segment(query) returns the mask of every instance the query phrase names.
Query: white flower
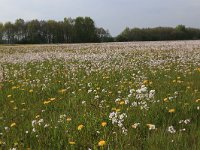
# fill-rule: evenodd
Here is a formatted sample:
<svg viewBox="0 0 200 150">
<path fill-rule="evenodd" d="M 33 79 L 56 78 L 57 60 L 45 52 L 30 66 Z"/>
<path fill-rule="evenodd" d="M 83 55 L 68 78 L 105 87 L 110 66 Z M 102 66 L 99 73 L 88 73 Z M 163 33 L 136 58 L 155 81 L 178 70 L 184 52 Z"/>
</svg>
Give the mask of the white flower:
<svg viewBox="0 0 200 150">
<path fill-rule="evenodd" d="M 92 92 L 91 88 L 89 91 L 88 89 L 88 93 L 91 93 Z"/>
<path fill-rule="evenodd" d="M 168 132 L 173 133 L 177 132 L 176 131 L 173 126 L 169 126 L 168 128 Z"/>
<path fill-rule="evenodd" d="M 85 104 L 86 102 L 87 101 L 82 101 L 82 104 Z"/>
<path fill-rule="evenodd" d="M 129 93 L 130 91 L 130 94 L 133 94 L 135 91 L 135 89 L 130 89 Z"/>
<path fill-rule="evenodd" d="M 36 129 L 34 128 L 31 130 L 34 132 L 36 132 Z"/>
<path fill-rule="evenodd" d="M 150 90 L 149 95 L 149 96 L 150 99 L 154 98 L 155 92 L 155 90 Z"/>
</svg>

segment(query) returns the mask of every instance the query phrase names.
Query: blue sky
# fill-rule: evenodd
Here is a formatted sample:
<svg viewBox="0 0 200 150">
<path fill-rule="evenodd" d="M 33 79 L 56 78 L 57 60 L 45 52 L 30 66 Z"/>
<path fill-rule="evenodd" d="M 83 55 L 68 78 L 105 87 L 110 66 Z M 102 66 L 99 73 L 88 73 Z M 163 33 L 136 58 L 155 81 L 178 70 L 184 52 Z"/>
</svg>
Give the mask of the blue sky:
<svg viewBox="0 0 200 150">
<path fill-rule="evenodd" d="M 103 27 L 109 29 L 110 33 L 114 36 L 118 34 L 126 27 L 146 27 L 167 26 L 171 26 L 173 27 L 179 24 L 183 24 L 187 26 L 200 28 L 200 0 L 0 0 L 0 22 L 13 21 L 18 18 L 22 18 L 26 20 L 37 19 L 42 19 L 46 20 L 50 19 L 61 20 L 65 17 L 70 17 L 74 18 L 78 16 L 90 16 L 95 22 L 97 27 Z"/>
</svg>

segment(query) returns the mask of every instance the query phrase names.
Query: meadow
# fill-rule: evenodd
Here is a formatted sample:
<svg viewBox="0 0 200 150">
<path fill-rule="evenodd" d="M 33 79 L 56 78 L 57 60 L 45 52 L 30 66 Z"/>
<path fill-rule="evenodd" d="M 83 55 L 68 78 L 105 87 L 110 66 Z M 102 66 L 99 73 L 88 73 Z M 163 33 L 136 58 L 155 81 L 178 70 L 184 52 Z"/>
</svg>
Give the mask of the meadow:
<svg viewBox="0 0 200 150">
<path fill-rule="evenodd" d="M 98 44 L 76 44 L 42 45 L 15 45 L 13 46 L 5 45 L 0 46 L 0 149 L 5 150 L 98 150 L 157 150 L 161 149 L 166 150 L 196 150 L 200 149 L 200 41 L 170 41 L 168 42 L 140 42 L 120 43 Z"/>
</svg>

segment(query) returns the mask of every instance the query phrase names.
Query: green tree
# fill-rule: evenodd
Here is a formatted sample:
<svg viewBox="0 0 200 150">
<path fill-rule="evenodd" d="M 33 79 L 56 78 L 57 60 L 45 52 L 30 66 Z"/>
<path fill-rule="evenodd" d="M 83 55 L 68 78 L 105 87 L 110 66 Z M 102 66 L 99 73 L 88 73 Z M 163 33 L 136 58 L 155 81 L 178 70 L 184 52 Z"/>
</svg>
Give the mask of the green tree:
<svg viewBox="0 0 200 150">
<path fill-rule="evenodd" d="M 5 43 L 9 44 L 13 44 L 14 43 L 15 29 L 14 30 L 15 26 L 10 22 L 6 22 L 4 25 L 4 30 L 5 38 L 7 42 Z"/>
<path fill-rule="evenodd" d="M 3 25 L 4 24 L 0 23 L 0 44 L 4 43 L 3 42 Z"/>
</svg>

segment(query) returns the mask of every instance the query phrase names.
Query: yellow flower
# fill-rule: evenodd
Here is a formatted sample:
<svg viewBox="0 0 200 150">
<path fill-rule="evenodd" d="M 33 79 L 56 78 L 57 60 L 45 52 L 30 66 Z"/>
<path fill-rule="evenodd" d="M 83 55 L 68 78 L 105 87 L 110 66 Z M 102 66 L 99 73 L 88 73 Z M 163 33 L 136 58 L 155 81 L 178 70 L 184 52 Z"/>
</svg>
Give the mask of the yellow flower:
<svg viewBox="0 0 200 150">
<path fill-rule="evenodd" d="M 83 130 L 81 129 L 85 126 L 81 124 L 82 125 L 79 125 L 77 129 L 79 130 Z"/>
<path fill-rule="evenodd" d="M 47 104 L 48 104 L 52 101 L 45 101 L 42 103 Z"/>
<path fill-rule="evenodd" d="M 57 98 L 50 98 L 50 101 L 53 101 Z"/>
<path fill-rule="evenodd" d="M 13 95 L 7 95 L 8 98 L 12 96 Z"/>
<path fill-rule="evenodd" d="M 156 129 L 154 124 L 147 124 L 147 125 L 149 129 L 149 130 L 153 130 Z"/>
<path fill-rule="evenodd" d="M 17 86 L 13 86 L 12 89 L 17 89 Z"/>
<path fill-rule="evenodd" d="M 13 123 L 9 126 L 12 127 L 16 126 L 16 123 Z"/>
<path fill-rule="evenodd" d="M 35 117 L 36 119 L 40 117 L 40 115 L 38 115 Z"/>
<path fill-rule="evenodd" d="M 106 141 L 102 140 L 101 140 L 98 142 L 98 146 L 104 146 L 106 143 Z"/>
<path fill-rule="evenodd" d="M 31 93 L 34 91 L 32 89 L 28 91 Z"/>
<path fill-rule="evenodd" d="M 120 109 L 116 109 L 116 112 L 120 112 L 122 110 Z"/>
<path fill-rule="evenodd" d="M 140 123 L 134 123 L 131 127 L 136 129 Z"/>
<path fill-rule="evenodd" d="M 121 100 L 119 104 L 122 105 L 126 103 L 122 100 L 122 102 Z"/>
<path fill-rule="evenodd" d="M 103 122 L 102 121 L 101 126 L 105 127 L 107 124 L 107 122 Z"/>
<path fill-rule="evenodd" d="M 197 103 L 200 102 L 200 99 L 197 99 L 196 101 Z"/>
<path fill-rule="evenodd" d="M 168 113 L 169 112 L 170 113 L 174 113 L 175 111 L 175 109 L 169 109 Z"/>
<path fill-rule="evenodd" d="M 70 120 L 71 122 L 71 118 L 69 116 L 66 120 L 69 122 Z"/>
<path fill-rule="evenodd" d="M 64 93 L 68 90 L 66 89 L 62 89 L 57 92 L 64 94 L 62 93 Z"/>
<path fill-rule="evenodd" d="M 74 145 L 76 143 L 74 141 L 70 141 L 69 143 L 70 145 Z"/>
<path fill-rule="evenodd" d="M 144 80 L 143 83 L 143 84 L 147 84 L 149 81 L 148 80 Z"/>
<path fill-rule="evenodd" d="M 164 102 L 168 102 L 168 98 L 164 98 Z"/>
</svg>

